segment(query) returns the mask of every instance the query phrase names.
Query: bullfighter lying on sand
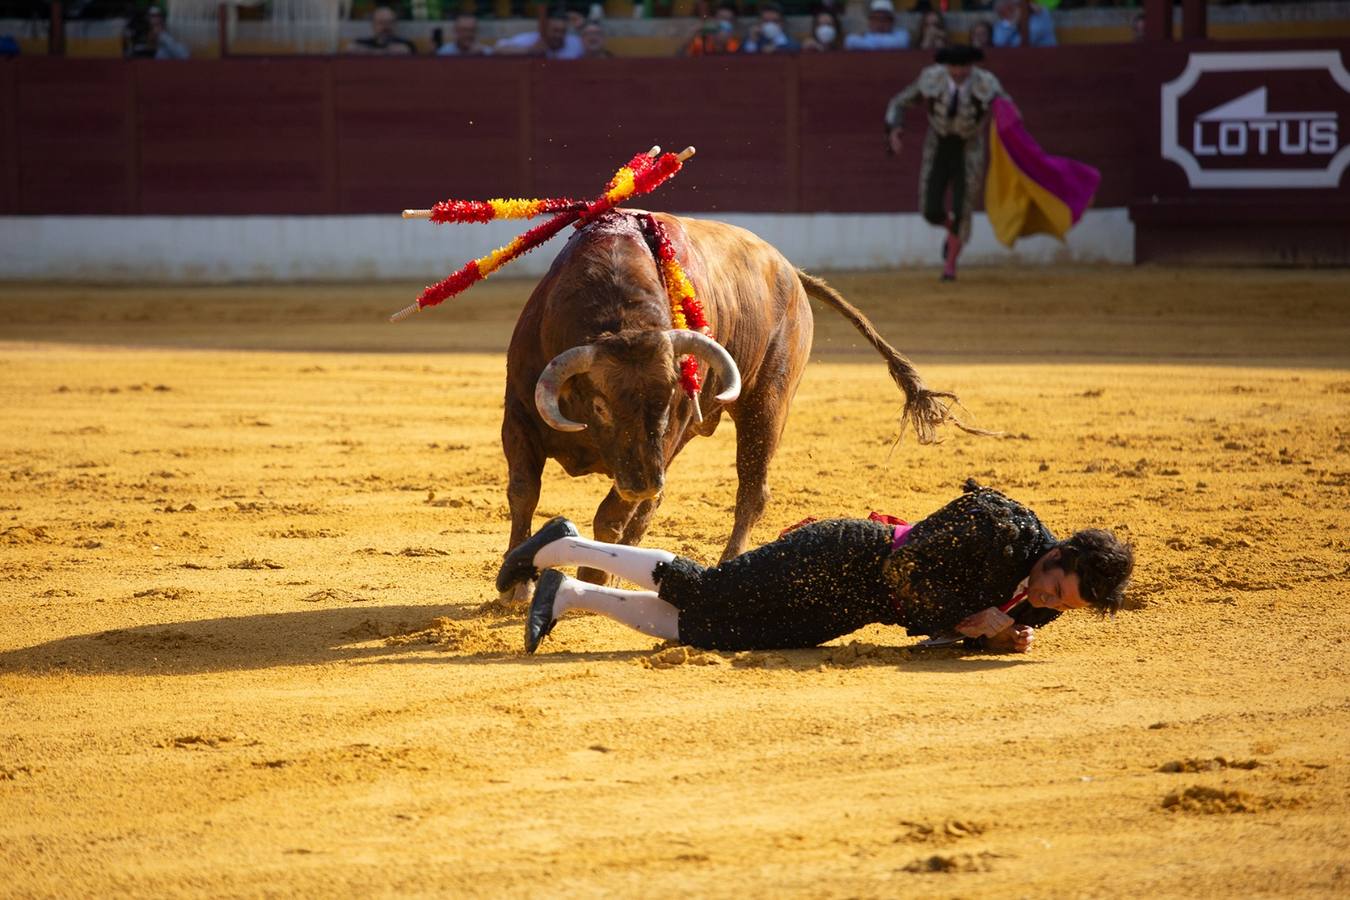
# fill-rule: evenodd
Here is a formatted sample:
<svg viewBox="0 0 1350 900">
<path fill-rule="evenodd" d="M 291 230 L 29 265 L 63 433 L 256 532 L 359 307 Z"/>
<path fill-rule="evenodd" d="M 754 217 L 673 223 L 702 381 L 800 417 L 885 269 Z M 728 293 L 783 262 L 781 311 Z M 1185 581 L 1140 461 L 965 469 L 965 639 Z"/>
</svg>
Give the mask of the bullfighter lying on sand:
<svg viewBox="0 0 1350 900">
<path fill-rule="evenodd" d="M 836 519 L 806 524 L 757 549 L 709 569 L 662 550 L 608 544 L 581 538 L 572 522 L 556 517 L 507 555 L 496 579 L 500 591 L 538 575 L 539 579 L 526 623 L 525 649 L 531 653 L 567 609 L 601 613 L 648 635 L 716 651 L 811 647 L 874 623 L 905 626 L 912 635 L 961 635 L 992 651 L 1026 652 L 1033 641 L 1034 629 L 1053 621 L 1062 611 L 1091 606 L 1104 613 L 1118 611 L 1133 565 L 1133 550 L 1106 530 L 1088 529 L 1059 541 L 1030 510 L 1005 495 L 967 480 L 963 495 L 911 527 L 858 519 Z M 647 589 L 636 591 L 597 586 L 567 577 L 550 566 L 585 565 L 618 575 Z"/>
</svg>

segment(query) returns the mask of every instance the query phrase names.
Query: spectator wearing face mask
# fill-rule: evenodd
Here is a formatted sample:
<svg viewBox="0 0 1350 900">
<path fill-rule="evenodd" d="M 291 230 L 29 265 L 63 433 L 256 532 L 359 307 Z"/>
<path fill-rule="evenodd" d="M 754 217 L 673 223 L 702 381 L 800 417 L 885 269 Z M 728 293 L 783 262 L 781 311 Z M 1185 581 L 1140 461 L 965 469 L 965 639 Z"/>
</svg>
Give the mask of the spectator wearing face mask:
<svg viewBox="0 0 1350 900">
<path fill-rule="evenodd" d="M 733 3 L 725 0 L 718 7 L 714 16 L 703 19 L 698 30 L 682 48 L 681 55 L 686 56 L 721 55 L 738 53 L 742 44 L 736 33 L 737 8 Z"/>
<path fill-rule="evenodd" d="M 907 49 L 910 45 L 910 34 L 904 29 L 897 29 L 895 8 L 892 0 L 870 0 L 867 31 L 862 34 L 851 34 L 845 38 L 845 48 L 849 50 L 898 50 Z"/>
<path fill-rule="evenodd" d="M 807 52 L 835 52 L 843 49 L 843 32 L 839 18 L 833 11 L 823 10 L 814 15 L 812 33 L 802 44 L 802 51 Z"/>
<path fill-rule="evenodd" d="M 800 51 L 801 46 L 786 34 L 784 15 L 780 5 L 770 2 L 762 5 L 759 19 L 751 28 L 741 49 L 743 53 L 770 53 L 779 52 L 794 53 Z"/>
</svg>

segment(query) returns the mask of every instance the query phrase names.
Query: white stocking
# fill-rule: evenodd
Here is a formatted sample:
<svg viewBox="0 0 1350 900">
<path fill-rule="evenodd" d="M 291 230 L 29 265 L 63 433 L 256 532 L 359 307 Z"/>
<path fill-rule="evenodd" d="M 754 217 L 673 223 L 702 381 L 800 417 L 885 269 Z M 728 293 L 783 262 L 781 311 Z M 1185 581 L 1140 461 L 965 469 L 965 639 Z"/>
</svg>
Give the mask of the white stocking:
<svg viewBox="0 0 1350 900">
<path fill-rule="evenodd" d="M 634 591 L 598 586 L 567 577 L 559 587 L 554 599 L 553 618 L 557 619 L 568 609 L 578 609 L 601 614 L 649 636 L 670 640 L 678 640 L 678 610 L 651 591 Z"/>
<path fill-rule="evenodd" d="M 658 564 L 671 562 L 676 556 L 664 550 L 634 547 L 625 545 L 611 544 L 580 537 L 564 537 L 549 543 L 535 553 L 533 565 L 540 569 L 571 565 L 589 566 L 617 575 L 649 590 L 656 590 L 657 586 L 652 576 L 653 571 Z"/>
</svg>

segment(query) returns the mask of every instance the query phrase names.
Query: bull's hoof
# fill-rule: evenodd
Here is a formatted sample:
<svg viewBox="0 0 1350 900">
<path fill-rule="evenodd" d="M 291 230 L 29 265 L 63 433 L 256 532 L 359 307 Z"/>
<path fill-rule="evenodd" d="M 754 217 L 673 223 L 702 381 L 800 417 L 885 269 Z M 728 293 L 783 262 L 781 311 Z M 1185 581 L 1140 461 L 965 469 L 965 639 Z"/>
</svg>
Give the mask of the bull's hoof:
<svg viewBox="0 0 1350 900">
<path fill-rule="evenodd" d="M 552 629 L 556 622 L 553 613 L 556 594 L 565 577 L 561 572 L 553 569 L 547 569 L 540 576 L 525 624 L 525 653 L 533 654 L 541 641 Z"/>
<path fill-rule="evenodd" d="M 535 587 L 534 582 L 528 580 L 517 584 L 500 593 L 493 604 L 499 611 L 515 614 L 527 609 L 534 593 Z"/>
<path fill-rule="evenodd" d="M 563 516 L 552 518 L 536 532 L 519 545 L 508 552 L 496 577 L 496 587 L 499 594 L 503 594 L 514 586 L 538 577 L 539 573 L 533 562 L 536 554 L 541 548 L 554 541 L 562 538 L 579 536 L 579 532 L 574 524 Z"/>
</svg>

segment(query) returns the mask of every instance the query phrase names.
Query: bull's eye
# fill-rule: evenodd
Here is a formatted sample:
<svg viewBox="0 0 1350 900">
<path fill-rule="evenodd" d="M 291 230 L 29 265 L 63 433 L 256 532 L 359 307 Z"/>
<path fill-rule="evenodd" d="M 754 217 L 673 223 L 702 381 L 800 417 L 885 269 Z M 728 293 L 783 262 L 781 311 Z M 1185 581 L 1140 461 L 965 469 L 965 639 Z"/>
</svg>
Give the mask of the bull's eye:
<svg viewBox="0 0 1350 900">
<path fill-rule="evenodd" d="M 610 426 L 613 424 L 613 418 L 607 403 L 602 396 L 597 395 L 592 398 L 592 407 L 594 419 L 599 425 Z"/>
</svg>

